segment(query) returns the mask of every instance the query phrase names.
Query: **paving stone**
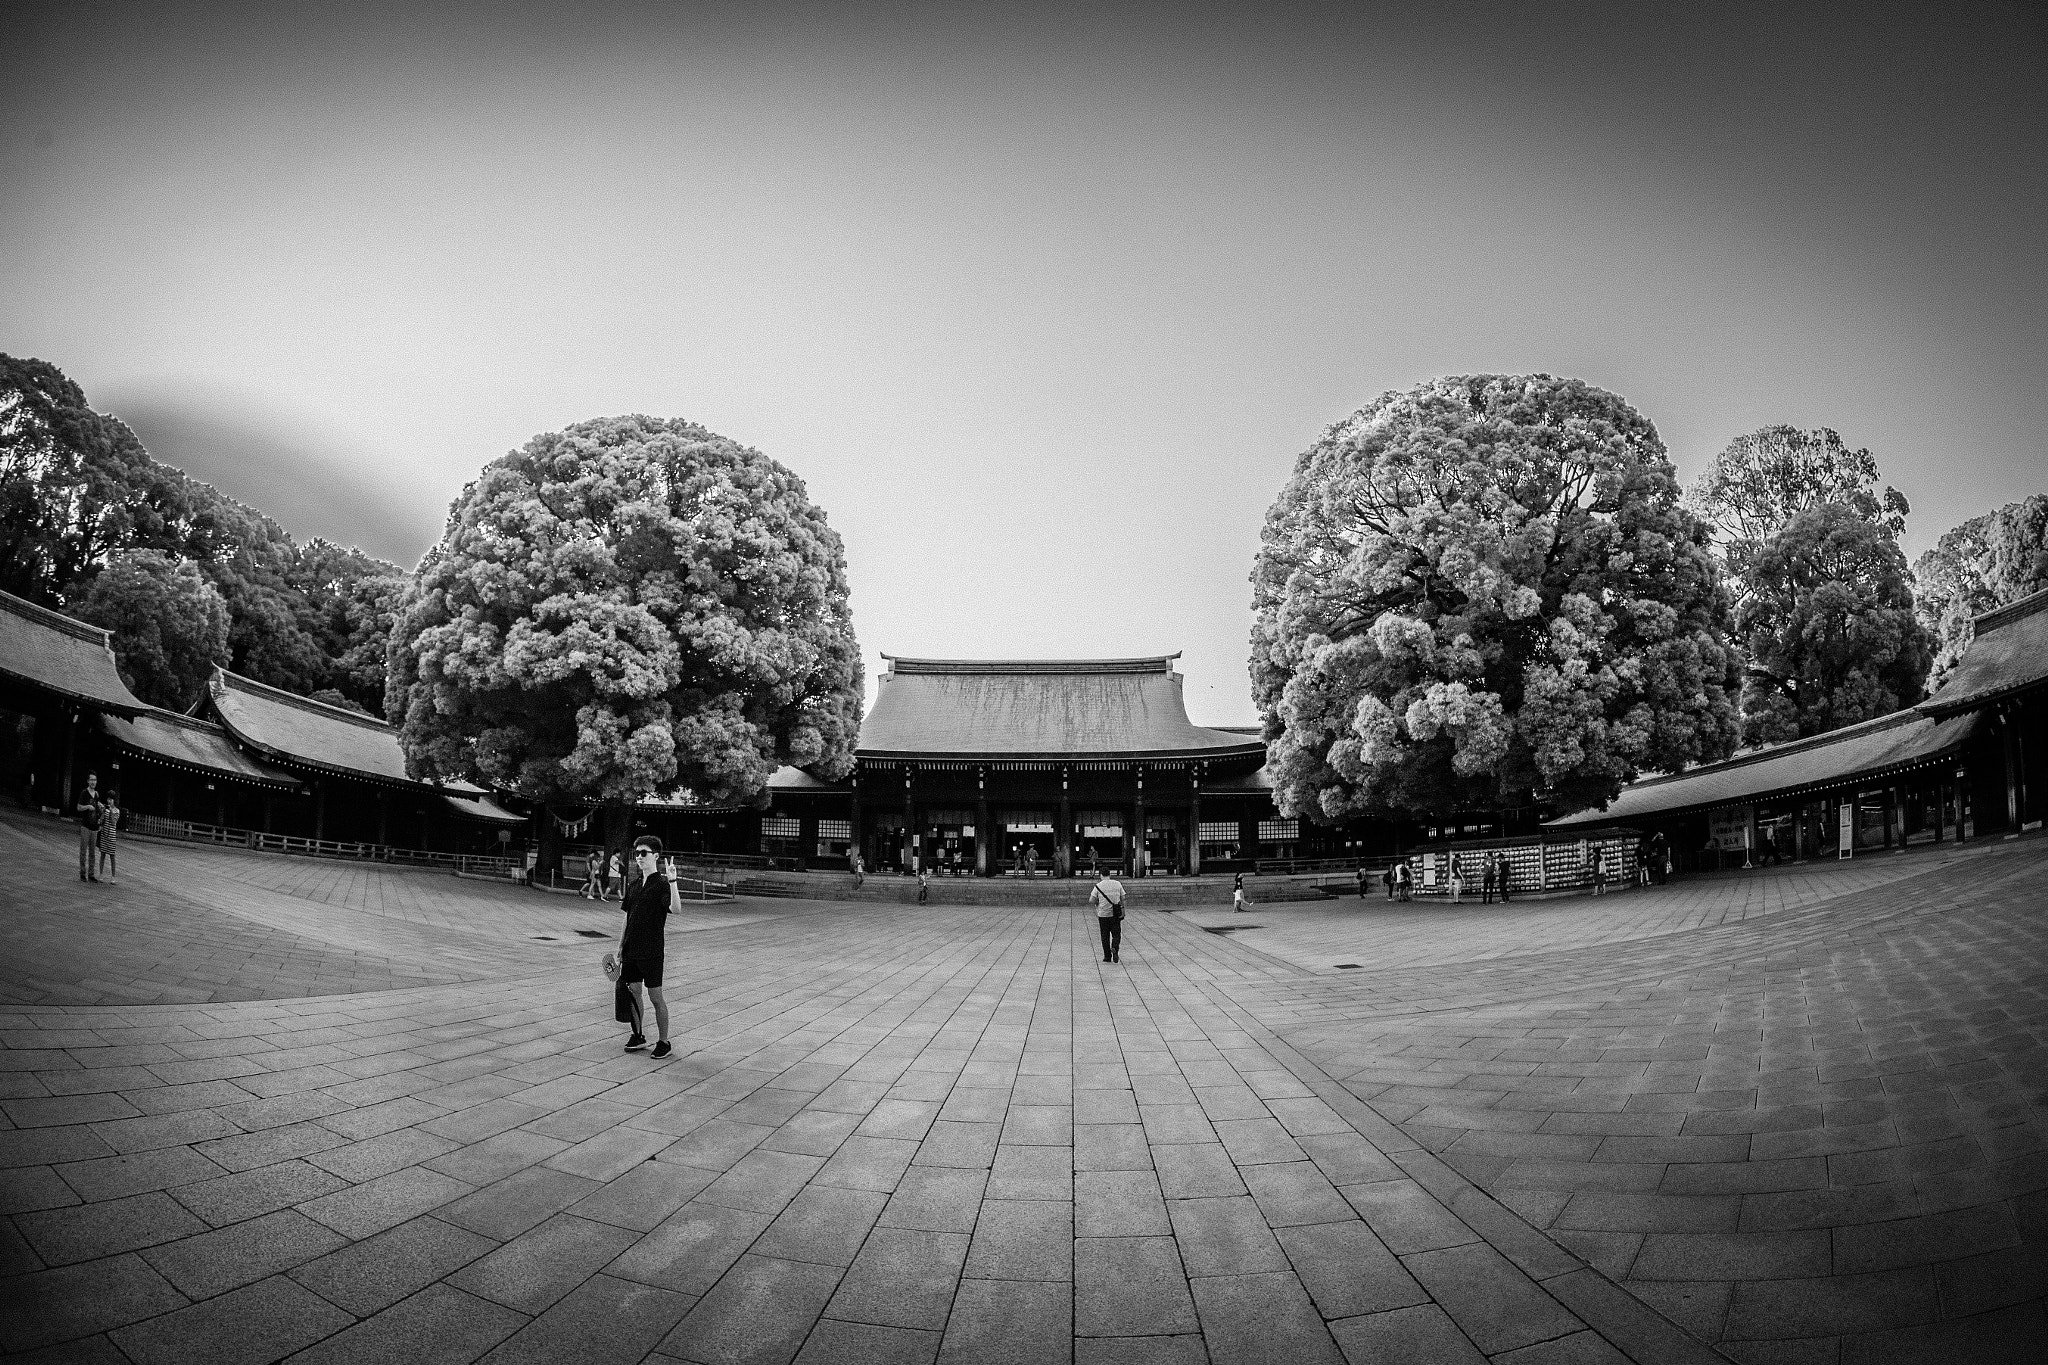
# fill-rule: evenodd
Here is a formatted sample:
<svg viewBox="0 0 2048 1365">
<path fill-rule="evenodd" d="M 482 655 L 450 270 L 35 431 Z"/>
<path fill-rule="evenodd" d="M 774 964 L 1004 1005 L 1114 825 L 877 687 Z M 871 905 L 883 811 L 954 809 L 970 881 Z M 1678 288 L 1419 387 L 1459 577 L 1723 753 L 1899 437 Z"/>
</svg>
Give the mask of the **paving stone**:
<svg viewBox="0 0 2048 1365">
<path fill-rule="evenodd" d="M 435 1284 L 291 1357 L 293 1365 L 313 1365 L 370 1360 L 420 1362 L 424 1365 L 457 1365 L 474 1359 L 527 1324 L 527 1316 L 444 1284 Z"/>
<path fill-rule="evenodd" d="M 978 1170 L 913 1165 L 905 1174 L 880 1217 L 880 1225 L 888 1227 L 972 1234 L 987 1180 L 987 1174 Z"/>
<path fill-rule="evenodd" d="M 353 1239 L 366 1237 L 438 1208 L 472 1191 L 471 1185 L 416 1166 L 389 1174 L 371 1181 L 310 1200 L 298 1206 L 302 1212 Z"/>
<path fill-rule="evenodd" d="M 123 1254 L 96 1261 L 27 1274 L 7 1283 L 6 1312 L 0 1314 L 0 1342 L 10 1354 L 81 1338 L 174 1311 L 188 1302 L 158 1273 L 135 1254 Z"/>
<path fill-rule="evenodd" d="M 1256 1205 L 1248 1196 L 1193 1199 L 1169 1199 L 1167 1207 L 1189 1276 L 1227 1275 L 1287 1270 L 1287 1260 Z"/>
<path fill-rule="evenodd" d="M 661 1344 L 662 1351 L 687 1360 L 745 1365 L 765 1365 L 793 1360 L 831 1297 L 841 1274 L 838 1268 L 746 1255 L 678 1323 Z"/>
<path fill-rule="evenodd" d="M 54 1172 L 84 1201 L 91 1202 L 187 1184 L 224 1174 L 223 1168 L 189 1147 L 176 1146 L 154 1150 L 70 1163 Z"/>
<path fill-rule="evenodd" d="M 1246 1194 L 1246 1186 L 1220 1143 L 1158 1145 L 1150 1149 L 1163 1194 L 1169 1199 L 1223 1197 Z"/>
<path fill-rule="evenodd" d="M 1359 1219 L 1351 1221 L 1276 1229 L 1275 1234 L 1296 1274 L 1325 1319 L 1334 1319 L 1385 1311 L 1425 1302 L 1428 1297 L 1408 1272 Z"/>
<path fill-rule="evenodd" d="M 821 1186 L 800 1191 L 752 1248 L 755 1254 L 786 1260 L 810 1261 L 840 1267 L 850 1265 L 891 1197 L 877 1192 Z"/>
<path fill-rule="evenodd" d="M 639 1239 L 631 1231 L 560 1213 L 516 1237 L 447 1278 L 448 1284 L 530 1315 L 539 1314 L 596 1271 L 608 1265 Z"/>
<path fill-rule="evenodd" d="M 57 1267 L 142 1249 L 205 1231 L 207 1226 L 165 1193 L 154 1191 L 67 1209 L 56 1209 L 15 1215 L 15 1226 L 47 1266 Z"/>
<path fill-rule="evenodd" d="M 970 1247 L 970 1236 L 880 1226 L 873 1231 L 841 1281 L 827 1311 L 832 1318 L 875 1325 L 936 1330 L 945 1328 Z"/>
<path fill-rule="evenodd" d="M 223 1365 L 255 1365 L 283 1358 L 351 1324 L 350 1316 L 288 1279 L 276 1276 L 231 1292 L 109 1333 L 116 1345 L 138 1365 L 178 1365 L 195 1359 Z"/>
<path fill-rule="evenodd" d="M 410 1296 L 493 1250 L 497 1244 L 489 1239 L 428 1217 L 418 1217 L 291 1270 L 290 1277 L 358 1317 L 368 1317 Z"/>
<path fill-rule="evenodd" d="M 1072 1279 L 1074 1225 L 1073 1206 L 1062 1201 L 1015 1201 L 990 1198 L 983 1201 L 964 1271 L 968 1278 L 1063 1281 Z"/>
<path fill-rule="evenodd" d="M 774 1221 L 771 1215 L 691 1202 L 634 1243 L 607 1267 L 607 1273 L 695 1297 L 704 1295 Z"/>
<path fill-rule="evenodd" d="M 1190 1281 L 1211 1359 L 1217 1365 L 1284 1360 L 1295 1362 L 1340 1362 L 1340 1352 L 1303 1286 L 1291 1271 L 1266 1273 L 1236 1273 L 1197 1278 Z"/>
<path fill-rule="evenodd" d="M 435 1215 L 443 1221 L 501 1242 L 510 1240 L 575 1205 L 602 1188 L 598 1182 L 564 1172 L 539 1167 L 524 1169 L 439 1207 Z"/>
<path fill-rule="evenodd" d="M 1083 1337 L 1120 1337 L 1194 1333 L 1198 1325 L 1177 1245 L 1171 1235 L 1148 1236 L 1081 1236 L 1074 1243 L 1075 1268 L 1074 1334 Z"/>
<path fill-rule="evenodd" d="M 1478 1347 L 1489 1355 L 1565 1335 L 1583 1324 L 1491 1247 L 1477 1243 L 1402 1256 L 1403 1265 Z"/>
<path fill-rule="evenodd" d="M 214 1231 L 197 1234 L 142 1252 L 143 1258 L 183 1294 L 194 1300 L 205 1299 L 293 1268 L 348 1245 L 342 1236 L 288 1208 Z"/>
<path fill-rule="evenodd" d="M 963 1280 L 951 1318 L 947 1321 L 939 1357 L 941 1365 L 1061 1365 L 1073 1358 L 1073 1288 L 1072 1284 L 1007 1280 Z"/>
<path fill-rule="evenodd" d="M 349 1187 L 346 1181 L 301 1161 L 292 1160 L 179 1186 L 172 1192 L 177 1201 L 216 1228 L 297 1205 Z"/>
</svg>

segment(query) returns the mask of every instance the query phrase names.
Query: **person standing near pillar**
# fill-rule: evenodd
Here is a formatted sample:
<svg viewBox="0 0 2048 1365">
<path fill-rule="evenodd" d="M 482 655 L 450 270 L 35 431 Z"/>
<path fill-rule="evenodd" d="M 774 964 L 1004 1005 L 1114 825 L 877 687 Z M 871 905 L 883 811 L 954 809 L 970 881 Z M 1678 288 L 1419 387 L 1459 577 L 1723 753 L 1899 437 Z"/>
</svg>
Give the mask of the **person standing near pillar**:
<svg viewBox="0 0 2048 1365">
<path fill-rule="evenodd" d="M 98 882 L 97 839 L 101 815 L 101 799 L 98 789 L 96 772 L 88 772 L 85 787 L 78 797 L 75 812 L 79 825 L 79 876 L 82 881 Z"/>
</svg>

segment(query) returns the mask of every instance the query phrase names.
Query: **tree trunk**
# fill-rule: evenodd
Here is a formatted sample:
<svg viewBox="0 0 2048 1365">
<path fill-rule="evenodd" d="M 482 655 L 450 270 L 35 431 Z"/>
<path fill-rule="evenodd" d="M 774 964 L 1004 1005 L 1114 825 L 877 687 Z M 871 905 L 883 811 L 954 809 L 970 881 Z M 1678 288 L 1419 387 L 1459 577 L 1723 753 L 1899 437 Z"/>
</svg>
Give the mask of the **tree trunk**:
<svg viewBox="0 0 2048 1365">
<path fill-rule="evenodd" d="M 559 873 L 561 865 L 561 833 L 556 821 L 552 804 L 543 802 L 537 814 L 538 828 L 537 857 L 533 875 L 536 884 L 546 884 Z"/>
<path fill-rule="evenodd" d="M 608 858 L 615 853 L 619 855 L 622 868 L 627 879 L 631 882 L 635 870 L 632 861 L 627 855 L 627 846 L 631 840 L 633 806 L 629 804 L 608 803 L 602 807 L 601 819 L 604 854 Z"/>
</svg>

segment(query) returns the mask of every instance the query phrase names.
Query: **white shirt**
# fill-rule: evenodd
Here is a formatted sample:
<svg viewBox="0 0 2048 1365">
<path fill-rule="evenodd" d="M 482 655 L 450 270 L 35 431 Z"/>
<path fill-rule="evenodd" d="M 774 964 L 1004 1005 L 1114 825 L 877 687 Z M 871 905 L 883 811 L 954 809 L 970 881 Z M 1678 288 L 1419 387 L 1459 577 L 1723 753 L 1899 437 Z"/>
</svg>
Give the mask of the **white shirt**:
<svg viewBox="0 0 2048 1365">
<path fill-rule="evenodd" d="M 1117 906 L 1121 905 L 1125 898 L 1125 892 L 1120 883 L 1113 878 L 1105 877 L 1096 884 L 1091 894 L 1091 901 L 1097 905 L 1097 914 L 1099 918 L 1113 917 Z"/>
</svg>

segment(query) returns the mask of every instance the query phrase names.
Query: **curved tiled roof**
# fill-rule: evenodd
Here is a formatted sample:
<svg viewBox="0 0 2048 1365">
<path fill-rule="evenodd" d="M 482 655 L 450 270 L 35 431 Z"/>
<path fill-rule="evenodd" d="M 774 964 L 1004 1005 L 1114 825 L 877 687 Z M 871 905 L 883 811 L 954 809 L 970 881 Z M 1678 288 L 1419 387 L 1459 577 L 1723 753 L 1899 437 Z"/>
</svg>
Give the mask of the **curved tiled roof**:
<svg viewBox="0 0 2048 1365">
<path fill-rule="evenodd" d="M 1117 660 L 989 661 L 906 659 L 883 655 L 892 667 L 878 679 L 878 699 L 862 726 L 857 752 L 864 758 L 925 759 L 1113 759 L 1263 756 L 1264 744 L 1254 737 L 1197 727 L 1188 720 L 1173 655 Z"/>
<path fill-rule="evenodd" d="M 125 749 L 144 758 L 184 770 L 270 788 L 296 790 L 302 785 L 296 778 L 258 762 L 236 749 L 223 727 L 189 716 L 150 707 L 131 719 L 105 715 L 100 718 L 103 731 Z"/>
<path fill-rule="evenodd" d="M 1590 809 L 1546 823 L 1552 828 L 1621 823 L 1650 816 L 1744 804 L 1842 785 L 1855 780 L 1869 780 L 1950 755 L 1971 738 L 1981 718 L 1973 712 L 1942 720 L 1908 709 L 1818 736 L 1762 748 L 1726 761 L 1677 774 L 1647 778 L 1627 786 L 1603 809 Z"/>
<path fill-rule="evenodd" d="M 39 606 L 11 594 L 0 592 L 0 672 L 31 687 L 123 715 L 136 715 L 147 709 L 129 690 L 118 674 L 108 631 Z"/>
<path fill-rule="evenodd" d="M 217 668 L 208 686 L 208 697 L 215 715 L 237 742 L 272 760 L 312 770 L 330 772 L 379 783 L 410 788 L 427 787 L 474 793 L 484 790 L 465 782 L 426 783 L 408 776 L 395 730 L 381 719 L 293 694 Z"/>
<path fill-rule="evenodd" d="M 2048 680 L 2048 589 L 1975 617 L 1972 639 L 1960 661 L 1935 695 L 1920 704 L 1923 711 L 1939 715 L 1981 705 Z"/>
<path fill-rule="evenodd" d="M 471 799 L 445 794 L 441 798 L 455 814 L 462 818 L 493 824 L 509 825 L 524 824 L 528 818 L 509 811 L 498 805 L 488 796 L 481 796 Z"/>
</svg>

